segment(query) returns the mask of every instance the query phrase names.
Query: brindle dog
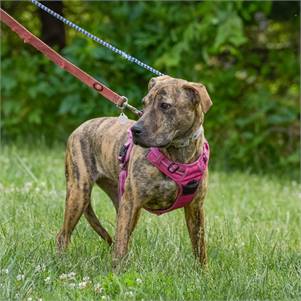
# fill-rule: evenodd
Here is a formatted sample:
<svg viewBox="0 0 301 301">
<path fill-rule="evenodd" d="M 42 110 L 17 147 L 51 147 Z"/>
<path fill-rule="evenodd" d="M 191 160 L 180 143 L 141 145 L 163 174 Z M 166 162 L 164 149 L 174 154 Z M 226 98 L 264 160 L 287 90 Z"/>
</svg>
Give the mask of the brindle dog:
<svg viewBox="0 0 301 301">
<path fill-rule="evenodd" d="M 118 264 L 127 253 L 130 236 L 136 225 L 142 208 L 161 209 L 170 207 L 176 199 L 177 187 L 175 183 L 164 175 L 146 159 L 149 147 L 158 147 L 173 161 L 184 163 L 191 163 L 198 159 L 205 140 L 203 130 L 197 139 L 192 139 L 192 134 L 199 130 L 203 123 L 205 114 L 212 104 L 205 87 L 201 84 L 193 83 L 167 76 L 161 76 L 150 80 L 147 96 L 143 97 L 144 115 L 136 122 L 130 121 L 125 125 L 120 124 L 118 118 L 98 118 L 87 121 L 75 130 L 68 139 L 65 164 L 67 187 L 66 203 L 63 227 L 56 238 L 59 251 L 65 249 L 70 241 L 71 234 L 83 213 L 91 226 L 108 244 L 113 244 L 110 236 L 100 223 L 93 210 L 90 199 L 92 188 L 95 182 L 111 198 L 117 213 L 117 225 L 113 257 L 113 263 Z M 186 221 L 194 252 L 197 257 L 202 264 L 206 263 L 206 253 L 204 223 L 204 209 L 203 204 L 207 189 L 208 170 L 203 179 L 192 202 L 184 207 Z M 118 201 L 118 178 L 120 167 L 117 159 L 120 149 L 127 139 L 127 131 L 130 127 L 133 135 L 134 145 L 128 165 L 128 175 L 125 185 L 125 191 L 122 198 Z"/>
</svg>

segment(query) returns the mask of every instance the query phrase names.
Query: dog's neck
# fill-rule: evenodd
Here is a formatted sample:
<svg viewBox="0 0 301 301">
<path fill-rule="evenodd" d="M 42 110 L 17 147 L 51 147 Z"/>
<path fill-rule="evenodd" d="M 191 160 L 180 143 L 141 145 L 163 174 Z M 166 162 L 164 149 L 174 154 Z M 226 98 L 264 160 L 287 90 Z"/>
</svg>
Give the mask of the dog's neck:
<svg viewBox="0 0 301 301">
<path fill-rule="evenodd" d="M 197 160 L 203 148 L 203 145 L 205 140 L 203 126 L 199 124 L 194 125 L 189 133 L 180 139 L 177 140 L 169 146 L 160 150 L 171 160 L 175 162 L 184 163 L 191 163 Z"/>
</svg>

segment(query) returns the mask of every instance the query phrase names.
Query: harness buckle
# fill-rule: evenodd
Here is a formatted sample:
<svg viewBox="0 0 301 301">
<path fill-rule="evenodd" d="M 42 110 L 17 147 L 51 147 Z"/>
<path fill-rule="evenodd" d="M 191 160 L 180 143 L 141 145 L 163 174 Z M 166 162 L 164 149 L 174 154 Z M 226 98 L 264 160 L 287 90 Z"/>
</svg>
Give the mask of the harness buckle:
<svg viewBox="0 0 301 301">
<path fill-rule="evenodd" d="M 182 186 L 183 191 L 183 195 L 189 195 L 193 194 L 197 190 L 199 183 L 199 181 L 195 180 L 191 180 L 191 181 L 187 183 L 188 184 Z"/>
<path fill-rule="evenodd" d="M 179 169 L 179 165 L 175 164 L 177 163 L 171 162 L 167 169 L 170 173 L 174 173 Z"/>
</svg>

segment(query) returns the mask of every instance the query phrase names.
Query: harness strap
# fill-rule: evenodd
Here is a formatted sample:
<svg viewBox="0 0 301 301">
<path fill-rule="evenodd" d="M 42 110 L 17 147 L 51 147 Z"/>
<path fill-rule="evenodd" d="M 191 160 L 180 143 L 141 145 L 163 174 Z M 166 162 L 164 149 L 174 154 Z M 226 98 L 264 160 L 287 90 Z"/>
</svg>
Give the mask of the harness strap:
<svg viewBox="0 0 301 301">
<path fill-rule="evenodd" d="M 132 134 L 129 128 L 128 133 L 128 138 L 126 143 L 121 147 L 118 158 L 120 165 L 121 171 L 120 169 L 119 178 L 118 192 L 119 200 L 120 200 L 125 190 L 125 183 L 128 173 L 128 171 L 127 167 L 131 152 L 134 144 L 133 143 Z"/>
<path fill-rule="evenodd" d="M 51 48 L 34 35 L 7 13 L 2 9 L 0 9 L 0 20 L 10 27 L 12 31 L 16 32 L 23 41 L 30 44 L 46 56 L 57 65 L 61 68 L 65 70 L 77 78 L 85 84 L 96 91 L 110 101 L 119 106 L 122 107 L 125 102 L 126 102 L 126 98 L 116 93 L 94 78 L 64 58 Z"/>
<path fill-rule="evenodd" d="M 158 215 L 183 207 L 188 203 L 192 201 L 194 197 L 198 187 L 208 166 L 209 156 L 210 152 L 209 145 L 206 140 L 204 143 L 202 152 L 198 160 L 194 162 L 189 164 L 181 163 L 174 162 L 170 160 L 157 148 L 151 148 L 146 158 L 164 174 L 171 179 L 176 183 L 178 187 L 178 191 L 176 199 L 170 208 L 156 210 L 146 209 L 151 212 Z"/>
</svg>

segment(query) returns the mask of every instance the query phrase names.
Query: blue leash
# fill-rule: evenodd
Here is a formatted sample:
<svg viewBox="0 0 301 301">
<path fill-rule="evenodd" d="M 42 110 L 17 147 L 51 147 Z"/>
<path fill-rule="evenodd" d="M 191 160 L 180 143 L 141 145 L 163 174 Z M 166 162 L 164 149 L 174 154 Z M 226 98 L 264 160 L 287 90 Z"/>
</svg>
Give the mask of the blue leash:
<svg viewBox="0 0 301 301">
<path fill-rule="evenodd" d="M 138 65 L 139 66 L 159 76 L 165 75 L 164 74 L 144 63 L 134 57 L 115 47 L 109 43 L 104 41 L 75 24 L 60 15 L 42 4 L 39 2 L 35 0 L 30 0 L 33 4 L 37 6 L 51 15 L 64 23 L 74 29 L 80 32 L 86 36 L 100 44 L 105 47 L 118 54 L 127 60 Z"/>
</svg>

